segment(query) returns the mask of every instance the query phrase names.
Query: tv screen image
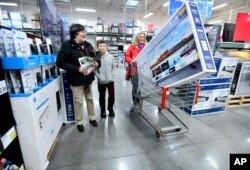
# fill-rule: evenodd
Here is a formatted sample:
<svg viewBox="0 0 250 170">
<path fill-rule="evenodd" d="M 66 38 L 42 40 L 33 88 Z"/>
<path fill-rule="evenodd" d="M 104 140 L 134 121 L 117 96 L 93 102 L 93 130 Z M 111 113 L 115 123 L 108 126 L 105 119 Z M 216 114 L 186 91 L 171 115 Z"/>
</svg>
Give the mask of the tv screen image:
<svg viewBox="0 0 250 170">
<path fill-rule="evenodd" d="M 233 39 L 233 41 L 246 41 L 250 42 L 250 13 L 238 13 L 236 22 L 234 34 Z"/>
</svg>

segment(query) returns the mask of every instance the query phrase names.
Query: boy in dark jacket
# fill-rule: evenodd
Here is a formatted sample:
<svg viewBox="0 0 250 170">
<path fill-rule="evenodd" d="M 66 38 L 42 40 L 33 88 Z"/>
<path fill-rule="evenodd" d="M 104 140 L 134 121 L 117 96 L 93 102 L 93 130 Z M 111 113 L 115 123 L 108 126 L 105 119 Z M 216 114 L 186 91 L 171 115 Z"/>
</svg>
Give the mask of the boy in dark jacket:
<svg viewBox="0 0 250 170">
<path fill-rule="evenodd" d="M 108 95 L 109 93 L 108 100 L 108 109 L 110 118 L 115 116 L 115 111 L 114 113 L 113 107 L 115 99 L 114 80 L 115 72 L 116 68 L 116 64 L 115 59 L 112 55 L 107 52 L 106 46 L 106 42 L 104 40 L 100 40 L 98 41 L 97 42 L 97 47 L 99 51 L 97 52 L 97 56 L 101 56 L 98 58 L 100 58 L 102 65 L 96 72 L 96 76 L 98 79 L 99 102 L 99 103 L 101 111 L 101 116 L 102 118 L 106 118 L 106 98 L 105 100 L 106 88 L 108 91 Z"/>
<path fill-rule="evenodd" d="M 85 27 L 80 24 L 72 24 L 70 27 L 70 40 L 64 42 L 58 54 L 56 63 L 59 68 L 66 70 L 66 75 L 72 91 L 73 95 L 75 115 L 76 119 L 77 127 L 80 132 L 84 132 L 83 121 L 83 96 L 84 94 L 87 106 L 89 121 L 94 127 L 99 126 L 95 119 L 94 107 L 92 94 L 92 90 L 91 86 L 94 79 L 94 73 L 88 73 L 88 69 L 81 67 L 78 59 L 84 56 L 92 57 L 95 61 L 91 65 L 96 68 L 100 66 L 100 61 L 96 57 L 95 52 L 91 44 L 85 40 L 86 36 Z"/>
</svg>

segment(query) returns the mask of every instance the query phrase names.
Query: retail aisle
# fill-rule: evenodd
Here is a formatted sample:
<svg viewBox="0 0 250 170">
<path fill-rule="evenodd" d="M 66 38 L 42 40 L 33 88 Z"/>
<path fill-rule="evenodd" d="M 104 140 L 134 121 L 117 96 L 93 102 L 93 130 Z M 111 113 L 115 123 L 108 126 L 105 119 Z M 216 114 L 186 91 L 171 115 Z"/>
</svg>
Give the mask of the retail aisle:
<svg viewBox="0 0 250 170">
<path fill-rule="evenodd" d="M 100 119 L 100 115 L 98 101 L 98 96 L 96 82 L 94 84 L 94 95 L 97 118 L 100 127 L 95 128 L 90 125 L 86 118 L 84 123 L 85 129 L 85 133 L 78 133 L 75 125 L 67 125 L 62 128 L 60 137 L 51 157 L 48 170 L 137 170 L 141 169 L 146 170 L 179 170 L 183 169 L 188 170 L 229 170 L 229 153 L 250 153 L 250 116 L 249 111 L 250 107 L 245 107 L 238 109 L 228 109 L 225 113 L 215 114 L 197 117 L 190 117 L 187 113 L 179 112 L 178 114 L 181 118 L 189 127 L 189 132 L 183 135 L 177 135 L 159 140 L 154 137 L 154 132 L 139 116 L 130 117 L 129 110 L 131 103 L 131 96 L 130 92 L 131 87 L 130 82 L 124 81 L 124 71 L 120 68 L 116 81 L 116 103 L 115 107 L 116 116 L 114 119 L 108 118 L 104 119 Z M 87 118 L 86 111 L 84 111 L 84 117 Z"/>
</svg>

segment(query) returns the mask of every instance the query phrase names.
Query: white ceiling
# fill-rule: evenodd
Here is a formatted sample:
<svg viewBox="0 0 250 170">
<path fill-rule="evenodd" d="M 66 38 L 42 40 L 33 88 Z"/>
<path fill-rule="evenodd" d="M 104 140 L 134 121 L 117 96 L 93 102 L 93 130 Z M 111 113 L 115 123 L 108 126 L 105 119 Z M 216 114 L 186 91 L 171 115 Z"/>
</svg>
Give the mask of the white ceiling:
<svg viewBox="0 0 250 170">
<path fill-rule="evenodd" d="M 250 0 L 214 0 L 214 6 L 221 5 L 219 4 L 227 3 L 228 5 L 226 7 L 216 10 L 213 11 L 212 18 L 211 20 L 217 20 L 219 19 L 224 21 L 222 22 L 235 22 L 236 18 L 238 12 L 250 12 Z M 64 6 L 67 8 L 67 6 L 75 7 L 94 8 L 98 10 L 100 8 L 108 10 L 115 9 L 119 9 L 124 10 L 124 5 L 126 2 L 126 0 L 54 0 L 56 4 L 57 5 L 61 7 Z M 167 8 L 163 7 L 163 4 L 167 2 L 169 0 L 139 0 L 139 4 L 137 8 L 133 9 L 125 9 L 128 11 L 140 10 L 145 12 L 145 4 L 147 4 L 147 12 L 162 13 L 166 13 L 167 9 Z M 0 1 L 4 1 L 8 2 L 12 1 L 22 3 L 24 5 L 28 3 L 35 3 L 38 1 L 36 0 L 0 0 Z"/>
</svg>

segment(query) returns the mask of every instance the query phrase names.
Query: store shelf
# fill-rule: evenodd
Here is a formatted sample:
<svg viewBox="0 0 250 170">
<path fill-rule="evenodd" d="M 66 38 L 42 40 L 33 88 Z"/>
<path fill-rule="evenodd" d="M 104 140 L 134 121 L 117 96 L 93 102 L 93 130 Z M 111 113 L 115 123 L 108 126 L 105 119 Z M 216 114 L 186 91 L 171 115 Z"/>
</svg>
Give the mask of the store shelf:
<svg viewBox="0 0 250 170">
<path fill-rule="evenodd" d="M 93 35 L 108 36 L 127 36 L 131 37 L 134 35 L 132 34 L 120 33 L 106 32 L 87 32 L 87 35 Z"/>
<path fill-rule="evenodd" d="M 250 43 L 244 43 L 228 42 L 218 42 L 217 45 L 217 49 L 242 49 L 249 50 L 250 48 Z"/>
<path fill-rule="evenodd" d="M 17 136 L 17 134 L 14 126 L 6 132 L 1 138 L 0 143 L 1 141 L 0 145 L 1 149 L 0 147 L 0 154 L 6 149 Z"/>
<path fill-rule="evenodd" d="M 3 68 L 4 69 L 29 69 L 33 68 L 47 64 L 54 63 L 56 60 L 56 56 L 52 55 L 33 55 L 28 58 L 22 57 L 1 57 Z"/>
<path fill-rule="evenodd" d="M 23 32 L 28 32 L 37 33 L 41 33 L 41 29 L 22 29 Z"/>
</svg>

